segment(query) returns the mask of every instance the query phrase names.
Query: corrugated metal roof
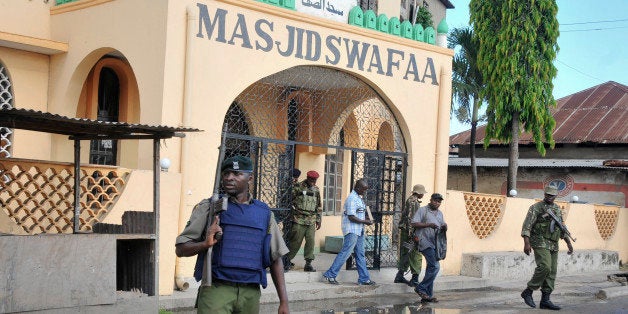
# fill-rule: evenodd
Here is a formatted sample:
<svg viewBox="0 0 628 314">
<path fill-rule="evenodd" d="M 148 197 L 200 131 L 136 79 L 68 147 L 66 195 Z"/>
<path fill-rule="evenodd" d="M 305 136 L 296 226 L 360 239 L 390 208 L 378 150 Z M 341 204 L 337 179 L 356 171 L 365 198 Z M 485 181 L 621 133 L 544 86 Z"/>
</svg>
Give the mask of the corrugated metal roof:
<svg viewBox="0 0 628 314">
<path fill-rule="evenodd" d="M 603 164 L 605 160 L 601 159 L 531 159 L 518 159 L 518 166 L 526 168 L 590 168 L 609 169 L 628 170 L 628 167 L 612 167 L 604 166 Z M 491 167 L 508 168 L 508 158 L 476 158 L 476 165 L 479 167 Z M 449 157 L 448 164 L 451 167 L 470 167 L 470 158 Z"/>
<path fill-rule="evenodd" d="M 552 136 L 556 143 L 608 143 L 623 144 L 628 143 L 628 86 L 612 81 L 604 83 L 557 100 L 557 107 L 550 109 L 557 125 Z M 450 145 L 470 144 L 470 129 L 463 132 L 450 136 Z M 482 144 L 485 136 L 485 126 L 477 127 L 476 144 Z M 525 133 L 520 136 L 520 145 L 534 143 L 530 134 Z"/>
<path fill-rule="evenodd" d="M 45 112 L 18 108 L 0 109 L 0 126 L 12 128 L 66 135 L 80 137 L 109 137 L 113 138 L 118 137 L 144 136 L 154 138 L 169 138 L 175 136 L 180 132 L 196 132 L 200 129 L 181 127 L 173 127 L 157 125 L 133 124 L 122 122 L 110 122 L 93 120 L 81 118 L 73 118 Z"/>
</svg>

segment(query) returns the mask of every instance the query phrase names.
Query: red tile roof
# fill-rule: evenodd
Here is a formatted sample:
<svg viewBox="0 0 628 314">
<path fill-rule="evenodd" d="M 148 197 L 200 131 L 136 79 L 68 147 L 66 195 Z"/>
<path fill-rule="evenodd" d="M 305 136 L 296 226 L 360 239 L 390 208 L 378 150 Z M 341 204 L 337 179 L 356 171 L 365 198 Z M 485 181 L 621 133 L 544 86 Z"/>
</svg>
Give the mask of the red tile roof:
<svg viewBox="0 0 628 314">
<path fill-rule="evenodd" d="M 582 143 L 586 142 L 623 144 L 628 143 L 628 86 L 612 81 L 604 83 L 559 99 L 556 108 L 550 109 L 557 124 L 552 135 L 556 143 Z M 469 144 L 470 136 L 470 129 L 463 132 L 450 136 L 450 145 L 462 145 Z M 485 126 L 478 126 L 476 140 L 477 145 L 483 143 L 485 132 Z M 523 133 L 520 139 L 520 144 L 534 143 L 530 134 Z M 494 139 L 491 143 L 498 143 Z"/>
</svg>

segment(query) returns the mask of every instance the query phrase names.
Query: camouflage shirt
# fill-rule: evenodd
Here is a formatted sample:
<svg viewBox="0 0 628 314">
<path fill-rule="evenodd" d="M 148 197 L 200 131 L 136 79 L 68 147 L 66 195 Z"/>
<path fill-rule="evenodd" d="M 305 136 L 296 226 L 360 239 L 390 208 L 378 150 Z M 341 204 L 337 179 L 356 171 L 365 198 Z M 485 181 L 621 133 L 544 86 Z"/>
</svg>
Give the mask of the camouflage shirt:
<svg viewBox="0 0 628 314">
<path fill-rule="evenodd" d="M 305 181 L 295 184 L 292 191 L 293 203 L 291 215 L 292 215 L 292 221 L 298 224 L 305 225 L 311 225 L 321 222 L 321 215 L 322 209 L 320 192 L 317 186 L 309 187 Z"/>
<path fill-rule="evenodd" d="M 421 201 L 416 194 L 413 193 L 405 202 L 405 204 L 402 210 L 399 226 L 399 228 L 407 230 L 412 230 L 411 224 L 411 220 L 415 213 L 420 207 Z"/>
<path fill-rule="evenodd" d="M 545 203 L 545 201 L 541 201 L 530 206 L 522 227 L 521 236 L 527 236 L 530 240 L 530 244 L 532 248 L 544 248 L 553 251 L 558 251 L 559 248 L 558 243 L 559 239 L 563 236 L 560 229 L 556 224 L 551 231 L 551 225 L 552 217 L 545 212 L 549 209 L 552 210 L 562 223 L 562 213 L 559 206 L 554 203 L 550 204 Z"/>
</svg>

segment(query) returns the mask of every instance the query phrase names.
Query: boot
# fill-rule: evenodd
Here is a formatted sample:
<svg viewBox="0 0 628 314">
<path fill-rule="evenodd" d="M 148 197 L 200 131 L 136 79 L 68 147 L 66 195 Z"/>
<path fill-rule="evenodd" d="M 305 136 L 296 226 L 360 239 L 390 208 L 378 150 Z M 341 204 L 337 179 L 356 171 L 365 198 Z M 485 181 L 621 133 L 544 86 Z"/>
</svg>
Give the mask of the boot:
<svg viewBox="0 0 628 314">
<path fill-rule="evenodd" d="M 292 267 L 291 268 L 291 264 L 294 265 L 289 261 L 286 256 L 283 256 L 282 259 L 283 259 L 284 269 L 284 273 L 289 271 Z"/>
<path fill-rule="evenodd" d="M 542 298 L 540 302 L 540 309 L 559 310 L 561 309 L 561 307 L 556 305 L 551 302 L 550 297 L 551 292 L 546 292 L 542 291 Z"/>
<path fill-rule="evenodd" d="M 408 283 L 408 285 L 412 287 L 416 287 L 419 284 L 418 279 L 419 275 L 417 274 L 412 274 L 411 280 Z"/>
<path fill-rule="evenodd" d="M 312 267 L 311 262 L 311 260 L 306 260 L 305 266 L 304 267 L 304 271 L 307 272 L 313 272 L 317 271 Z"/>
<path fill-rule="evenodd" d="M 394 283 L 400 283 L 409 284 L 409 280 L 408 282 L 404 277 L 404 272 L 402 271 L 398 271 L 394 280 Z"/>
<path fill-rule="evenodd" d="M 533 299 L 532 295 L 533 291 L 529 288 L 527 288 L 521 293 L 521 297 L 525 300 L 523 301 L 529 306 L 533 308 L 537 307 L 536 306 Z"/>
</svg>

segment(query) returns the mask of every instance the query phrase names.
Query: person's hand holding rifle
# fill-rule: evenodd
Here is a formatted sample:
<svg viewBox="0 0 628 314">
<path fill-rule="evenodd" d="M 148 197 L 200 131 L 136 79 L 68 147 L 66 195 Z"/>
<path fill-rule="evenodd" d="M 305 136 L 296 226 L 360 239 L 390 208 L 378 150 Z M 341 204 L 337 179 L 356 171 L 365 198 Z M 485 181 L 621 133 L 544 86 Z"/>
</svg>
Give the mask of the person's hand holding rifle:
<svg viewBox="0 0 628 314">
<path fill-rule="evenodd" d="M 219 157 L 217 161 L 217 166 L 213 192 L 210 208 L 208 215 L 208 221 L 209 221 L 206 233 L 206 238 L 209 242 L 213 242 L 212 246 L 222 238 L 222 230 L 219 225 L 219 220 L 218 215 L 223 211 L 227 211 L 228 201 L 228 197 L 220 197 L 219 190 L 222 177 L 221 168 L 221 164 L 225 157 L 226 135 L 227 131 L 227 127 L 225 124 L 224 126 L 221 138 L 221 143 L 219 149 Z M 210 237 L 214 239 L 209 240 Z M 212 233 L 214 237 L 211 237 Z"/>
<path fill-rule="evenodd" d="M 553 229 L 556 224 L 561 230 L 564 236 L 563 238 L 565 241 L 567 245 L 568 249 L 568 254 L 572 254 L 573 252 L 573 247 L 571 241 L 576 242 L 576 239 L 572 237 L 572 236 L 567 228 L 563 223 L 555 214 L 550 208 L 547 208 L 546 212 L 548 213 L 553 220 L 550 226 L 550 230 L 554 230 Z"/>
</svg>

